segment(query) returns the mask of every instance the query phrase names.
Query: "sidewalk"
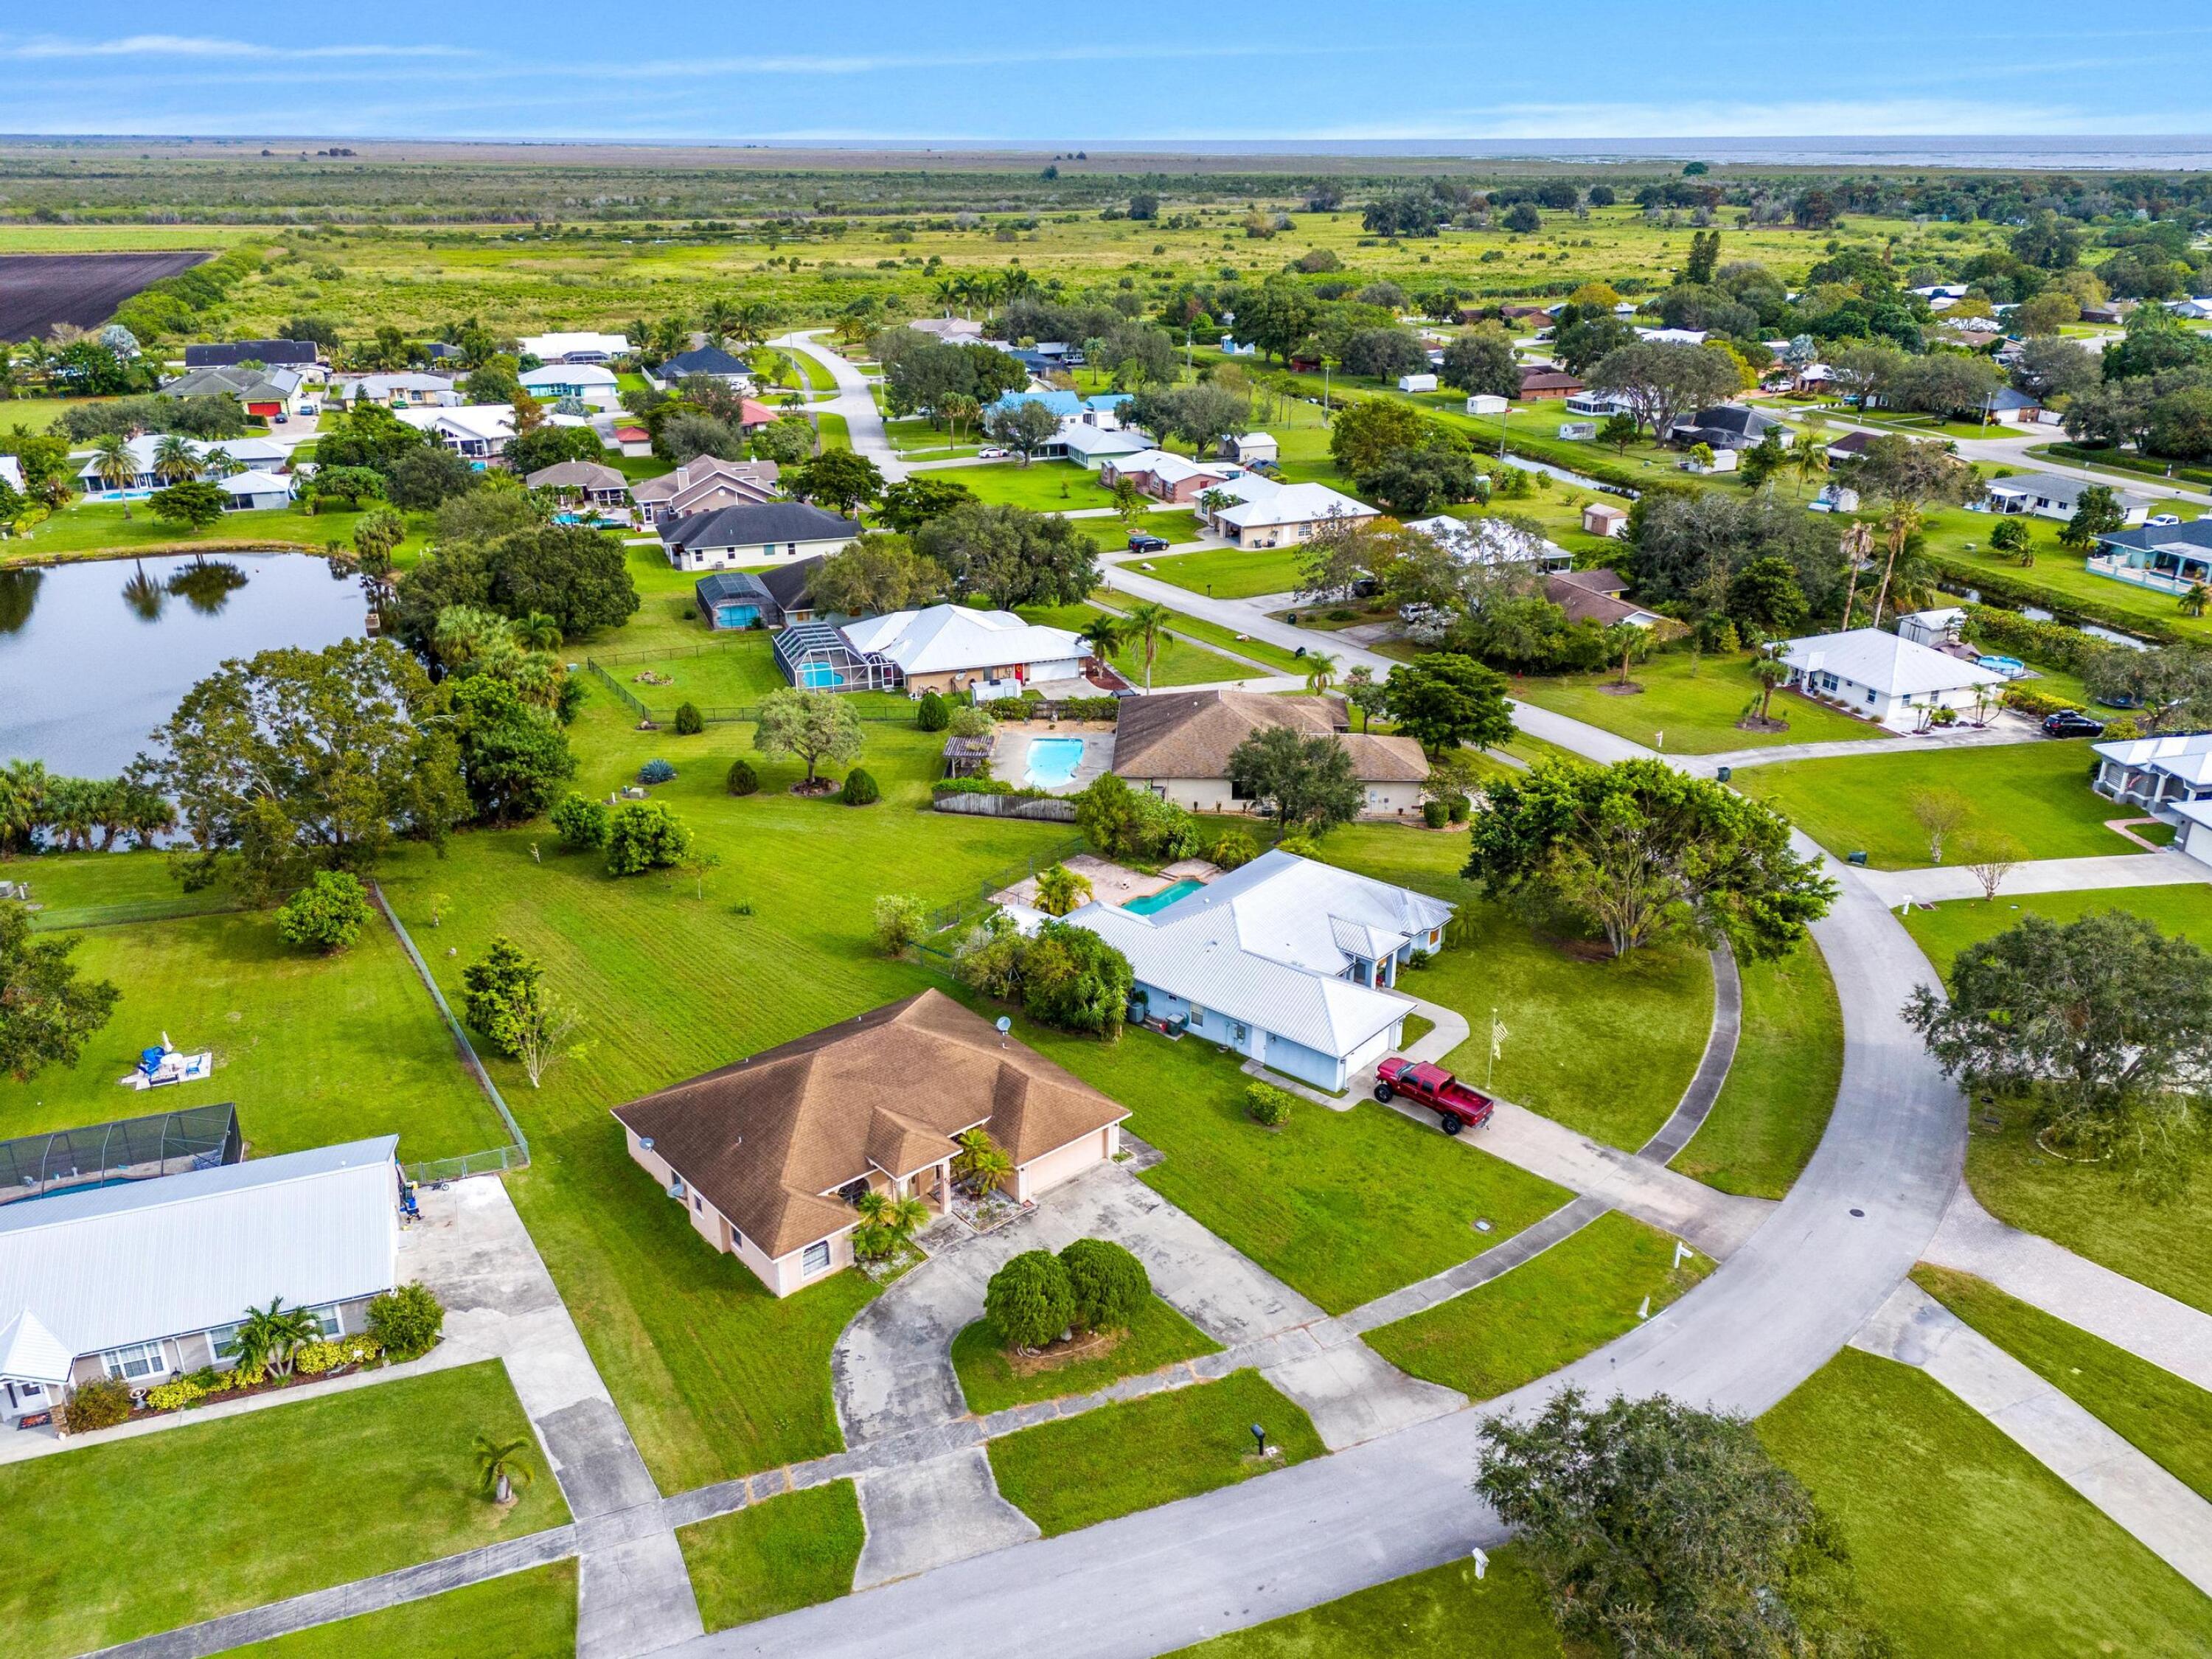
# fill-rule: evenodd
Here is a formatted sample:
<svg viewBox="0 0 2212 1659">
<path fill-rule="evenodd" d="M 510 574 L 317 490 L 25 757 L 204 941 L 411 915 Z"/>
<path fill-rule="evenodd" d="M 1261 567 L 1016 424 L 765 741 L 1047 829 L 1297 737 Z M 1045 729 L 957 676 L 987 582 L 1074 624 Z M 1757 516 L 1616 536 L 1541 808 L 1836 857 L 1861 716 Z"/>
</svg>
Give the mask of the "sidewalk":
<svg viewBox="0 0 2212 1659">
<path fill-rule="evenodd" d="M 2002 878 L 1997 902 L 2026 895 L 2149 886 L 2212 883 L 2212 868 L 2171 848 L 2149 853 L 2027 861 L 2015 866 Z M 1860 870 L 1856 875 L 1892 909 L 1910 902 L 1931 903 L 1946 900 L 1984 897 L 1983 884 L 1970 868 L 1960 865 L 1905 871 Z"/>
</svg>

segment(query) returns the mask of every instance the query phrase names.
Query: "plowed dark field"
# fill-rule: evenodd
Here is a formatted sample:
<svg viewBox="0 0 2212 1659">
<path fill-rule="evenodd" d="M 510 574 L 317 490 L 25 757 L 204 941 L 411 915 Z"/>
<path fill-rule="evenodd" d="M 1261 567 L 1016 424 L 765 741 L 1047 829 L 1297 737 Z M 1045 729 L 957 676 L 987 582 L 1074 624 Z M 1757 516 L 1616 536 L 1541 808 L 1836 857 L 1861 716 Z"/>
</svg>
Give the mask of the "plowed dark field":
<svg viewBox="0 0 2212 1659">
<path fill-rule="evenodd" d="M 0 256 L 0 340 L 17 341 L 44 336 L 56 322 L 88 329 L 105 321 L 124 301 L 156 280 L 184 271 L 210 256 L 204 251 Z"/>
</svg>

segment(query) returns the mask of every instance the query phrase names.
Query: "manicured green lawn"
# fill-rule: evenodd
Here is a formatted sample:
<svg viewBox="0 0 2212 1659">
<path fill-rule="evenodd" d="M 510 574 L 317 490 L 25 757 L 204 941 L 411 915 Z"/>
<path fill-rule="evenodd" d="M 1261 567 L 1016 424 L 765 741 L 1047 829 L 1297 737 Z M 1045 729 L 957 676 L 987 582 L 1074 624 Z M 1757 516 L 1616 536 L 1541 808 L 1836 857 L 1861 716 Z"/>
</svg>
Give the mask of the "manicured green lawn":
<svg viewBox="0 0 2212 1659">
<path fill-rule="evenodd" d="M 1113 507 L 1114 499 L 1095 474 L 1073 461 L 1037 460 L 1025 466 L 1017 459 L 955 469 L 948 473 L 984 502 L 1014 504 L 1042 513 Z M 1109 517 L 1094 521 L 1080 521 L 1080 528 L 1101 545 L 1121 545 L 1125 536 L 1118 520 Z"/>
<path fill-rule="evenodd" d="M 1728 1079 L 1705 1122 L 1673 1164 L 1680 1171 L 1728 1193 L 1771 1199 L 1783 1198 L 1816 1148 L 1834 1105 L 1843 1066 L 1841 1013 L 1832 978 L 1818 945 L 1809 941 L 1782 962 L 1740 962 L 1743 995 L 1741 1032 Z"/>
<path fill-rule="evenodd" d="M 1307 1610 L 1178 1650 L 1168 1659 L 1562 1659 L 1563 1644 L 1545 1603 L 1544 1587 L 1515 1547 L 1492 1552 L 1485 1575 L 1478 1579 L 1472 1561 L 1459 1561 L 1377 1585 Z"/>
<path fill-rule="evenodd" d="M 38 855 L 0 862 L 0 878 L 27 883 L 39 908 L 29 915 L 34 931 L 52 931 L 112 922 L 172 918 L 240 908 L 238 894 L 220 883 L 194 892 L 186 892 L 161 852 L 148 850 L 126 853 Z"/>
<path fill-rule="evenodd" d="M 765 631 L 711 633 L 702 623 L 692 622 L 688 643 L 671 643 L 665 653 L 641 657 L 640 650 L 617 639 L 620 648 L 610 654 L 623 659 L 602 662 L 604 671 L 653 710 L 672 718 L 676 707 L 689 700 L 703 709 L 727 706 L 752 706 L 789 684 L 774 658 L 774 635 Z M 666 684 L 656 684 L 641 678 L 647 675 Z"/>
<path fill-rule="evenodd" d="M 1760 1436 L 1842 1526 L 1869 1610 L 1905 1659 L 1954 1659 L 1962 1655 L 2122 1656 L 2134 1659 L 2203 1652 L 2212 1617 L 2198 1591 L 1938 1382 L 1899 1364 L 1848 1348 L 1759 1421 Z"/>
<path fill-rule="evenodd" d="M 1157 1295 L 1145 1305 L 1114 1347 L 1103 1354 L 1028 1374 L 1018 1373 L 1011 1364 L 1001 1337 L 988 1319 L 974 1322 L 957 1334 L 951 1346 L 951 1358 L 970 1411 L 981 1416 L 1024 1403 L 1091 1392 L 1123 1376 L 1140 1375 L 1164 1366 L 1220 1351 L 1220 1346 Z"/>
<path fill-rule="evenodd" d="M 1000 1493 L 1051 1536 L 1212 1490 L 1322 1455 L 1326 1449 L 1304 1412 L 1251 1370 L 1239 1370 L 1221 1380 L 1161 1393 L 1030 1428 L 988 1443 L 988 1454 Z M 1249 1425 L 1260 1424 L 1283 1455 L 1262 1464 L 1255 1455 Z"/>
<path fill-rule="evenodd" d="M 1668 652 L 1632 666 L 1631 681 L 1644 689 L 1638 694 L 1613 691 L 1618 671 L 1596 674 L 1513 679 L 1511 696 L 1669 753 L 1706 754 L 1787 744 L 1877 739 L 1887 735 L 1881 729 L 1790 692 L 1778 691 L 1770 708 L 1773 717 L 1789 721 L 1789 729 L 1777 733 L 1741 730 L 1736 724 L 1758 697 L 1759 689 L 1749 674 L 1750 658 L 1694 657 L 1687 652 Z"/>
<path fill-rule="evenodd" d="M 896 450 L 919 459 L 937 459 L 972 456 L 979 447 L 972 427 L 965 431 L 960 442 L 955 445 L 950 428 L 933 428 L 925 416 L 884 419 L 886 436 Z"/>
<path fill-rule="evenodd" d="M 330 958 L 285 945 L 277 936 L 273 913 L 261 910 L 80 929 L 74 960 L 85 975 L 112 982 L 123 993 L 113 1014 L 72 1067 L 48 1069 L 27 1084 L 0 1078 L 0 1137 L 87 1124 L 187 1104 L 234 1100 L 253 1153 L 288 1152 L 384 1133 L 400 1135 L 399 1157 L 408 1164 L 497 1148 L 509 1139 L 495 1112 L 464 1067 L 429 997 L 381 916 L 374 916 L 354 948 Z M 182 1049 L 212 1049 L 217 1069 L 210 1080 L 149 1094 L 116 1086 L 164 1030 Z M 118 858 L 131 877 L 161 862 L 154 854 Z M 423 949 L 437 937 L 425 927 Z"/>
<path fill-rule="evenodd" d="M 10 1517 L 10 1571 L 0 1579 L 0 1622 L 12 1655 L 70 1655 L 565 1523 L 568 1511 L 533 1442 L 529 1459 L 538 1476 L 508 1512 L 483 1499 L 475 1480 L 472 1437 L 526 1438 L 532 1433 L 500 1364 L 487 1361 L 0 1467 L 0 1510 Z"/>
<path fill-rule="evenodd" d="M 573 1659 L 575 1649 L 578 1563 L 570 1559 L 232 1650 L 229 1659 L 350 1659 L 365 1653 L 407 1653 L 419 1659 L 472 1659 L 484 1651 L 489 1632 L 494 1632 L 501 1659 Z"/>
<path fill-rule="evenodd" d="M 289 546 L 320 552 L 331 539 L 350 545 L 352 529 L 363 514 L 335 507 L 310 515 L 296 507 L 232 514 L 196 535 L 184 526 L 156 519 L 143 501 L 130 503 L 127 520 L 123 503 L 79 501 L 34 527 L 31 532 L 0 542 L 0 563 L 15 563 L 113 549 L 184 552 L 245 547 Z M 410 534 L 394 555 L 398 563 L 408 564 L 422 550 L 428 521 L 425 514 L 406 514 Z"/>
<path fill-rule="evenodd" d="M 1150 678 L 1155 689 L 1249 678 L 1264 672 L 1171 635 L 1157 638 Z M 1105 612 L 1089 603 L 1053 606 L 1023 606 L 1018 614 L 1034 623 L 1079 632 Z M 1142 641 L 1133 637 L 1121 644 L 1111 659 L 1112 665 L 1134 685 L 1145 684 L 1146 669 Z"/>
<path fill-rule="evenodd" d="M 2180 611 L 2178 597 L 2094 574 L 2087 568 L 2086 556 L 2057 545 L 2057 524 L 2022 518 L 2032 536 L 2035 563 L 2024 568 L 2013 556 L 1992 552 L 1988 544 L 1989 532 L 1998 520 L 1990 514 L 1951 510 L 1929 515 L 1925 532 L 1927 554 L 1934 562 L 1968 580 L 1983 574 L 2046 592 L 2058 609 L 2075 602 L 2112 615 L 2123 624 L 2132 617 L 2198 637 L 2212 636 L 2212 616 L 2191 619 Z M 2196 503 L 2170 503 L 2165 507 L 2189 519 L 2202 510 Z"/>
<path fill-rule="evenodd" d="M 781 1614 L 848 1594 L 866 1535 L 853 1481 L 842 1480 L 781 1495 L 714 1519 L 679 1528 L 677 1534 L 706 1629 L 710 1632 Z"/>
<path fill-rule="evenodd" d="M 863 762 L 881 783 L 883 801 L 863 810 L 790 795 L 799 767 L 754 754 L 749 726 L 715 726 L 698 738 L 635 732 L 596 686 L 571 733 L 581 763 L 579 789 L 604 793 L 653 755 L 672 759 L 680 775 L 656 791 L 722 861 L 702 879 L 671 873 L 615 881 L 592 856 L 561 851 L 544 825 L 457 836 L 445 861 L 410 847 L 393 860 L 385 887 L 408 925 L 457 952 L 430 957 L 448 999 L 459 998 L 461 969 L 503 933 L 544 962 L 551 987 L 585 1012 L 581 1051 L 559 1062 L 534 1091 L 514 1063 L 489 1062 L 532 1142 L 533 1164 L 508 1185 L 657 1480 L 676 1491 L 837 1449 L 827 1358 L 839 1332 L 874 1290 L 864 1275 L 841 1273 L 786 1300 L 770 1297 L 734 1258 L 714 1252 L 627 1155 L 609 1107 L 917 991 L 933 981 L 920 969 L 882 957 L 871 941 L 876 896 L 909 890 L 936 903 L 968 896 L 1010 862 L 1066 843 L 1066 826 L 932 814 L 924 809 L 943 739 L 902 726 L 866 725 Z M 726 770 L 740 756 L 759 770 L 762 792 L 741 799 L 724 793 Z M 443 928 L 428 935 L 426 902 L 441 892 L 453 900 Z"/>
<path fill-rule="evenodd" d="M 1948 975 L 1959 950 L 2015 926 L 2029 915 L 2039 915 L 2061 924 L 2117 909 L 2143 917 L 2168 934 L 2189 937 L 2202 945 L 2212 940 L 2212 886 L 2182 883 L 2177 885 L 2010 896 L 2001 888 L 1996 900 L 1966 899 L 1944 902 L 1927 909 L 1914 908 L 1905 925 L 1941 974 Z"/>
<path fill-rule="evenodd" d="M 2212 1499 L 2212 1395 L 2148 1361 L 2016 1298 L 1979 1278 L 1923 1263 L 1912 1273 L 1916 1282 L 1973 1328 L 2095 1416 L 2197 1492 Z"/>
<path fill-rule="evenodd" d="M 775 354 L 796 366 L 806 388 L 812 392 L 835 392 L 836 380 L 829 367 L 805 352 L 780 349 Z"/>
<path fill-rule="evenodd" d="M 1249 635 L 1239 636 L 1236 631 L 1203 619 L 1170 610 L 1170 629 L 1187 638 L 1218 647 L 1220 651 L 1267 665 L 1280 672 L 1304 674 L 1306 665 L 1289 650 Z M 1095 591 L 1091 602 L 1102 609 L 1124 613 L 1139 603 L 1133 596 L 1108 588 Z"/>
<path fill-rule="evenodd" d="M 1142 573 L 1188 590 L 1218 599 L 1242 599 L 1295 592 L 1300 580 L 1305 556 L 1302 549 L 1245 550 L 1222 548 L 1152 557 Z"/>
<path fill-rule="evenodd" d="M 1698 1284 L 1715 1265 L 1700 1254 L 1674 1266 L 1674 1238 L 1616 1212 L 1608 1212 L 1565 1239 L 1487 1284 L 1367 1334 L 1375 1351 L 1408 1374 L 1459 1390 L 1475 1401 L 1494 1399 L 1600 1348 L 1634 1328 L 1645 1299 L 1655 1314 Z"/>
<path fill-rule="evenodd" d="M 845 416 L 833 411 L 823 411 L 815 416 L 819 447 L 823 450 L 851 447 L 848 424 Z"/>
<path fill-rule="evenodd" d="M 1837 857 L 1863 849 L 1876 869 L 1927 868 L 1929 839 L 1913 817 L 1911 800 L 1923 791 L 1954 791 L 1972 809 L 1964 828 L 1946 838 L 1945 860 L 1956 865 L 1976 835 L 2004 834 L 2016 839 L 2032 859 L 2106 855 L 2140 850 L 2102 825 L 2121 811 L 2089 788 L 2087 743 L 2039 739 L 2021 744 L 1948 750 L 1917 744 L 1891 754 L 1796 761 L 1741 769 L 1734 786 L 1774 805 Z"/>
<path fill-rule="evenodd" d="M 1703 951 L 1680 945 L 1650 948 L 1613 963 L 1581 959 L 1537 937 L 1512 914 L 1482 899 L 1479 887 L 1459 876 L 1469 845 L 1463 831 L 1430 832 L 1395 824 L 1351 825 L 1331 833 L 1322 848 L 1327 860 L 1472 908 L 1484 925 L 1474 945 L 1437 954 L 1428 969 L 1403 976 L 1401 989 L 1454 1009 L 1469 1019 L 1472 1035 L 1443 1062 L 1480 1088 L 1489 1075 L 1487 1031 L 1492 1009 L 1508 1032 L 1492 1080 L 1498 1094 L 1625 1151 L 1640 1146 L 1669 1116 L 1695 1071 L 1711 1030 L 1714 1000 L 1710 965 Z"/>
</svg>

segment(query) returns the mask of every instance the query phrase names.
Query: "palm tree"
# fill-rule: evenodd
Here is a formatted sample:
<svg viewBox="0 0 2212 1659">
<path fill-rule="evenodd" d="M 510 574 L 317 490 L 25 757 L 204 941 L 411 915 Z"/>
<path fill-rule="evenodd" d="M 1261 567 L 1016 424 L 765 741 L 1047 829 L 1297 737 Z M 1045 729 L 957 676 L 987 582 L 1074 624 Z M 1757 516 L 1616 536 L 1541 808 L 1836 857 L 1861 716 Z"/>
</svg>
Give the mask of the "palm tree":
<svg viewBox="0 0 2212 1659">
<path fill-rule="evenodd" d="M 738 307 L 727 298 L 717 298 L 706 304 L 702 317 L 702 330 L 708 344 L 718 348 L 723 347 L 726 338 L 736 331 L 738 321 Z"/>
<path fill-rule="evenodd" d="M 952 279 L 951 287 L 953 295 L 962 305 L 963 317 L 967 314 L 969 307 L 975 303 L 978 292 L 978 279 L 971 274 L 963 273 Z"/>
<path fill-rule="evenodd" d="M 931 291 L 933 299 L 940 305 L 944 317 L 951 318 L 952 304 L 962 297 L 957 278 L 939 278 L 933 283 Z"/>
<path fill-rule="evenodd" d="M 479 1433 L 474 1440 L 476 1466 L 483 1492 L 492 1501 L 505 1505 L 514 1501 L 515 1483 L 528 1488 L 534 1482 L 534 1468 L 525 1459 L 532 1443 L 527 1437 L 496 1442 Z"/>
<path fill-rule="evenodd" d="M 1879 586 L 1871 625 L 1879 630 L 1886 601 L 1898 559 L 1922 525 L 1923 514 L 1919 504 L 1907 499 L 1893 500 L 1881 520 L 1887 551 L 1882 580 Z"/>
<path fill-rule="evenodd" d="M 862 1219 L 853 1237 L 855 1254 L 866 1260 L 878 1260 L 890 1255 L 928 1221 L 930 1212 L 927 1201 L 914 1194 L 900 1195 L 872 1189 L 862 1194 L 854 1205 Z"/>
<path fill-rule="evenodd" d="M 1307 670 L 1304 685 L 1309 693 L 1316 695 L 1325 694 L 1334 683 L 1337 658 L 1331 653 L 1309 653 L 1306 660 Z"/>
<path fill-rule="evenodd" d="M 17 847 L 27 845 L 45 819 L 46 805 L 52 781 L 42 761 L 13 760 L 0 770 L 0 855 L 10 854 Z"/>
<path fill-rule="evenodd" d="M 1127 613 L 1126 625 L 1142 641 L 1146 690 L 1149 692 L 1152 688 L 1152 671 L 1157 654 L 1158 640 L 1164 634 L 1170 620 L 1170 613 L 1159 604 L 1148 602 L 1133 607 Z"/>
<path fill-rule="evenodd" d="M 742 303 L 736 307 L 732 319 L 732 331 L 740 345 L 749 349 L 760 343 L 775 325 L 778 314 L 775 307 L 764 301 L 753 301 Z"/>
<path fill-rule="evenodd" d="M 216 478 L 226 477 L 244 470 L 226 448 L 217 446 L 208 450 L 199 459 L 204 476 Z"/>
<path fill-rule="evenodd" d="M 1752 672 L 1760 688 L 1759 714 L 1762 722 L 1769 721 L 1771 700 L 1775 690 L 1788 679 L 1790 670 L 1775 653 L 1768 653 L 1760 655 L 1752 665 Z"/>
<path fill-rule="evenodd" d="M 128 441 L 118 434 L 103 434 L 93 445 L 94 474 L 105 487 L 119 493 L 135 485 L 139 471 L 138 464 Z M 127 521 L 131 517 L 128 498 L 124 501 L 123 518 Z"/>
<path fill-rule="evenodd" d="M 314 1316 L 305 1308 L 283 1309 L 282 1297 L 276 1297 L 267 1309 L 250 1309 L 236 1331 L 239 1370 L 264 1368 L 280 1377 L 289 1376 L 298 1348 L 320 1337 L 320 1328 Z"/>
<path fill-rule="evenodd" d="M 2205 582 L 2199 580 L 2194 582 L 2179 600 L 2179 607 L 2185 615 L 2193 617 L 2203 617 L 2209 604 L 2212 604 L 2212 588 L 2209 588 Z"/>
<path fill-rule="evenodd" d="M 979 419 L 981 412 L 980 403 L 974 397 L 964 394 L 954 394 L 942 398 L 935 412 L 947 422 L 951 428 L 955 444 L 960 441 L 962 430 L 969 422 Z"/>
<path fill-rule="evenodd" d="M 1856 583 L 1861 565 L 1869 557 L 1872 544 L 1872 528 L 1863 521 L 1854 521 L 1841 538 L 1840 548 L 1849 572 L 1846 599 L 1840 626 L 1846 630 L 1851 629 Z"/>
<path fill-rule="evenodd" d="M 989 274 L 975 279 L 974 288 L 974 298 L 985 307 L 987 324 L 994 318 L 995 307 L 1004 294 L 1004 284 L 999 277 Z"/>
<path fill-rule="evenodd" d="M 960 1150 L 951 1163 L 955 1178 L 965 1182 L 978 1197 L 985 1196 L 1005 1184 L 1012 1177 L 1012 1167 L 1009 1155 L 980 1127 L 954 1137 Z"/>
<path fill-rule="evenodd" d="M 557 650 L 563 642 L 563 633 L 556 619 L 546 613 L 533 611 L 512 626 L 519 641 L 532 649 L 548 652 Z"/>
<path fill-rule="evenodd" d="M 1625 622 L 1613 624 L 1604 631 L 1604 639 L 1609 655 L 1617 654 L 1620 662 L 1616 684 L 1624 687 L 1630 684 L 1629 672 L 1632 660 L 1647 652 L 1651 642 L 1649 629 Z"/>
<path fill-rule="evenodd" d="M 1798 481 L 1797 495 L 1802 497 L 1806 486 L 1814 479 L 1827 470 L 1828 466 L 1825 444 L 1809 432 L 1802 437 L 1791 452 L 1788 465 L 1796 472 Z"/>
<path fill-rule="evenodd" d="M 1090 644 L 1094 654 L 1102 664 L 1110 664 L 1110 660 L 1123 641 L 1127 625 L 1121 617 L 1106 614 L 1102 614 L 1079 631 L 1079 636 Z"/>
<path fill-rule="evenodd" d="M 157 478 L 165 484 L 172 484 L 198 478 L 201 471 L 201 463 L 191 440 L 172 433 L 159 438 L 154 452 L 153 469 Z"/>
</svg>

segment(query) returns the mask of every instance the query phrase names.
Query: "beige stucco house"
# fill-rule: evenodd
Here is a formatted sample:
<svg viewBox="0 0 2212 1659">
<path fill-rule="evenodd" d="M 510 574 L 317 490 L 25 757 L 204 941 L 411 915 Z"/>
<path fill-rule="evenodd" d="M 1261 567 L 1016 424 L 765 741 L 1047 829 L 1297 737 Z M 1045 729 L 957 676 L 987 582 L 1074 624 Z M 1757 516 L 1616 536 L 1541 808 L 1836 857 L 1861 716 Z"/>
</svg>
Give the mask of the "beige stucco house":
<svg viewBox="0 0 2212 1659">
<path fill-rule="evenodd" d="M 694 1228 L 718 1250 L 734 1255 L 775 1295 L 787 1296 L 851 1263 L 856 1200 L 869 1190 L 912 1194 L 939 1211 L 950 1201 L 955 1135 L 981 1127 L 1008 1153 L 1015 1169 L 1008 1195 L 1021 1203 L 1116 1155 L 1124 1108 L 933 988 L 613 1109 L 633 1158 L 687 1213 Z"/>
<path fill-rule="evenodd" d="M 1365 793 L 1364 817 L 1400 818 L 1417 817 L 1429 768 L 1418 741 L 1408 738 L 1352 732 L 1346 702 L 1326 696 L 1291 697 L 1230 690 L 1195 690 L 1125 698 L 1117 713 L 1114 771 L 1127 781 L 1193 811 L 1252 813 L 1260 804 L 1237 793 L 1228 777 L 1230 757 L 1245 738 L 1269 726 L 1286 726 L 1305 736 L 1332 737 L 1348 751 Z"/>
</svg>

